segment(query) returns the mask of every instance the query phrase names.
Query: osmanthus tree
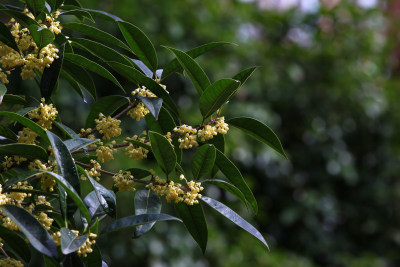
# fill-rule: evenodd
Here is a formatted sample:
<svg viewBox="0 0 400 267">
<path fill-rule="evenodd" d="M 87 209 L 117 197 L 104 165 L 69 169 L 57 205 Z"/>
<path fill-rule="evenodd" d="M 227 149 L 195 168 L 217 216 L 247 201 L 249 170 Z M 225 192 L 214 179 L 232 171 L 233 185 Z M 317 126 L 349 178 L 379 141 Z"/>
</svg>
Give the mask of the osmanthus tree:
<svg viewBox="0 0 400 267">
<path fill-rule="evenodd" d="M 204 186 L 216 185 L 234 195 L 256 214 L 258 209 L 256 200 L 237 167 L 224 155 L 224 137 L 231 126 L 236 127 L 272 148 L 286 157 L 279 140 L 270 128 L 258 120 L 247 117 L 225 119 L 221 113 L 222 108 L 256 68 L 246 69 L 232 77 L 211 82 L 194 58 L 226 43 L 218 42 L 203 45 L 185 52 L 165 46 L 175 58 L 161 69 L 158 64 L 157 54 L 152 43 L 139 28 L 111 14 L 101 11 L 82 8 L 77 0 L 26 0 L 10 5 L 0 4 L 0 13 L 8 22 L 0 23 L 0 86 L 2 105 L 23 105 L 17 112 L 0 111 L 1 159 L 0 210 L 1 266 L 22 266 L 31 262 L 30 246 L 42 253 L 45 266 L 105 266 L 95 241 L 103 235 L 126 228 L 133 228 L 134 237 L 139 237 L 151 229 L 157 221 L 169 220 L 183 223 L 204 253 L 207 243 L 207 226 L 203 206 L 209 206 L 268 246 L 263 237 L 256 229 L 223 203 L 201 194 Z M 58 87 L 61 76 L 83 97 L 86 90 L 95 101 L 87 117 L 85 127 L 78 133 L 61 123 L 62 116 L 52 102 L 51 97 Z M 168 75 L 186 72 L 198 93 L 200 114 L 197 125 L 190 126 L 182 123 L 178 109 L 162 82 Z M 25 99 L 30 95 L 16 95 L 7 91 L 8 76 L 19 68 L 21 78 L 35 80 L 42 97 L 37 106 L 30 107 Z M 131 159 L 153 161 L 161 171 L 157 174 L 152 170 L 133 168 L 121 170 L 105 170 L 100 164 L 114 159 L 113 154 L 121 149 Z M 133 215 L 116 219 L 117 203 L 115 193 L 135 190 Z M 117 24 L 123 36 L 122 40 L 83 22 L 87 20 L 93 21 L 95 16 Z M 145 119 L 147 130 L 140 135 L 126 136 L 119 119 L 123 116 L 131 117 L 133 122 Z M 108 95 L 98 99 L 91 72 L 110 80 L 115 85 Z M 194 150 L 190 170 L 184 170 L 180 164 L 185 150 Z M 162 213 L 160 197 L 164 197 L 177 211 L 173 215 Z M 113 74 L 117 73 L 137 89 L 127 92 Z M 112 176 L 114 183 L 111 189 L 103 186 L 101 176 Z M 70 38 L 64 34 L 64 29 L 81 33 L 85 38 Z M 81 187 L 84 182 L 93 190 L 82 197 Z M 62 23 L 64 15 L 75 16 L 77 22 Z M 112 223 L 103 226 L 102 221 L 107 215 L 114 219 Z M 215 178 L 219 171 L 225 179 Z"/>
</svg>

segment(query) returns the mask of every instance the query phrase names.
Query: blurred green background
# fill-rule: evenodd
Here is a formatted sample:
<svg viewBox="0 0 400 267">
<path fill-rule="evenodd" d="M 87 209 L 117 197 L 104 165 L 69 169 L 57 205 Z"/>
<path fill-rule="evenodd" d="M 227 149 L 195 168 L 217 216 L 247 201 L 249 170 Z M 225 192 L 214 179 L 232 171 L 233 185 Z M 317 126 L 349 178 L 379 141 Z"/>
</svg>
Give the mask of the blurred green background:
<svg viewBox="0 0 400 267">
<path fill-rule="evenodd" d="M 211 187 L 206 193 L 227 203 L 260 229 L 270 246 L 269 252 L 246 233 L 207 210 L 210 234 L 207 252 L 203 255 L 182 225 L 162 222 L 155 225 L 155 229 L 138 239 L 131 239 L 130 232 L 121 232 L 98 241 L 107 262 L 112 266 L 350 266 L 400 266 L 400 145 L 399 64 L 400 54 L 398 24 L 400 1 L 280 0 L 202 0 L 175 1 L 171 0 L 80 0 L 84 7 L 108 11 L 140 27 L 154 43 L 163 65 L 173 57 L 161 44 L 184 50 L 213 41 L 228 41 L 238 45 L 228 45 L 202 57 L 198 60 L 212 80 L 232 76 L 242 69 L 255 65 L 260 67 L 224 109 L 225 118 L 241 115 L 252 116 L 268 124 L 278 134 L 290 159 L 286 161 L 268 148 L 232 129 L 227 139 L 227 150 L 244 174 L 259 202 L 260 212 L 255 218 L 234 197 Z M 183 110 L 185 123 L 198 122 L 196 107 L 196 92 L 187 79 L 177 75 L 166 80 L 169 92 Z M 65 109 L 60 112 L 65 123 L 76 129 L 82 128 L 84 116 L 78 116 L 89 109 L 90 105 L 76 102 L 77 95 L 68 89 L 61 89 L 56 102 L 63 103 Z M 133 214 L 133 194 L 119 194 L 120 214 Z M 97 26 L 121 37 L 116 25 L 99 20 Z M 97 84 L 105 95 L 110 93 L 110 84 L 101 80 Z M 135 132 L 140 132 L 142 125 L 137 123 L 129 128 Z"/>
</svg>

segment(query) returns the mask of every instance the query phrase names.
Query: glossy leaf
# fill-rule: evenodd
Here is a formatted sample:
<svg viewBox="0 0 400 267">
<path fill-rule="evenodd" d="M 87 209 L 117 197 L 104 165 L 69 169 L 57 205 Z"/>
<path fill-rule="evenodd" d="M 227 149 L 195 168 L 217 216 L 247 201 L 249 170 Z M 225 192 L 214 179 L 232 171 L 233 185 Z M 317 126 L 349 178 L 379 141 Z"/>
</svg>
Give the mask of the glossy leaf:
<svg viewBox="0 0 400 267">
<path fill-rule="evenodd" d="M 241 85 L 243 85 L 246 81 L 252 74 L 256 69 L 258 67 L 251 67 L 246 69 L 245 69 L 241 71 L 232 78 L 232 79 L 237 80 L 241 82 Z"/>
<path fill-rule="evenodd" d="M 22 106 L 28 105 L 27 101 L 26 101 L 24 96 L 8 94 L 5 94 L 3 97 L 3 103 L 8 103 L 13 104 L 24 105 Z"/>
<path fill-rule="evenodd" d="M 2 12 L 12 17 L 18 22 L 26 28 L 29 28 L 30 25 L 35 25 L 39 27 L 40 27 L 39 23 L 37 22 L 33 19 L 22 12 L 17 10 L 7 9 L 0 9 L 0 12 Z"/>
<path fill-rule="evenodd" d="M 9 246 L 14 252 L 26 262 L 29 262 L 31 257 L 31 252 L 29 247 L 24 238 L 14 231 L 11 230 L 2 226 L 0 226 L 0 236 L 5 244 Z"/>
<path fill-rule="evenodd" d="M 100 196 L 99 198 L 94 190 L 88 194 L 86 196 L 83 201 L 89 212 L 91 219 L 96 218 L 104 216 L 107 214 L 103 207 L 103 206 L 107 206 L 107 204 L 104 198 Z"/>
<path fill-rule="evenodd" d="M 88 254 L 83 260 L 85 261 L 86 265 L 86 267 L 107 267 L 107 265 L 106 263 L 102 264 L 103 263 L 102 258 L 101 252 L 96 243 L 92 247 L 93 252 Z"/>
<path fill-rule="evenodd" d="M 154 72 L 157 68 L 158 62 L 157 55 L 153 45 L 150 40 L 139 28 L 128 22 L 118 21 L 119 27 L 125 39 L 132 50 L 140 60 Z"/>
<path fill-rule="evenodd" d="M 35 24 L 31 24 L 33 25 L 29 25 L 29 31 L 31 35 L 39 49 L 41 49 L 51 43 L 55 38 L 54 34 L 48 29 L 46 28 L 44 28 Z"/>
<path fill-rule="evenodd" d="M 92 77 L 85 69 L 74 63 L 68 61 L 64 61 L 63 64 L 63 76 L 68 79 L 68 75 L 74 80 L 84 87 L 91 95 L 95 100 L 96 98 L 96 89 Z M 81 96 L 82 93 L 78 91 L 78 92 Z M 67 74 L 67 77 L 66 76 L 65 74 Z"/>
<path fill-rule="evenodd" d="M 0 41 L 16 51 L 19 52 L 19 49 L 12 34 L 11 34 L 10 30 L 6 25 L 1 22 L 0 23 Z"/>
<path fill-rule="evenodd" d="M 122 96 L 112 95 L 111 96 L 107 96 L 99 99 L 92 107 L 87 117 L 85 127 L 88 128 L 92 128 L 96 125 L 94 120 L 99 118 L 99 114 L 102 113 L 106 116 L 110 116 L 111 115 L 118 109 L 124 105 L 128 104 L 129 102 L 127 98 Z"/>
<path fill-rule="evenodd" d="M 76 192 L 80 193 L 80 179 L 73 159 L 66 145 L 58 136 L 47 130 L 47 134 L 49 138 L 57 164 L 57 169 L 60 174 L 73 186 Z"/>
<path fill-rule="evenodd" d="M 229 100 L 232 95 L 236 92 L 240 85 L 240 82 L 232 79 L 221 79 L 210 85 L 203 93 L 200 98 L 200 109 L 204 119 L 210 116 Z"/>
<path fill-rule="evenodd" d="M 0 115 L 3 115 L 8 117 L 18 122 L 26 127 L 30 129 L 46 140 L 48 140 L 47 135 L 45 130 L 37 124 L 33 122 L 33 121 L 18 114 L 11 112 L 4 111 L 0 111 Z"/>
<path fill-rule="evenodd" d="M 3 98 L 7 91 L 7 89 L 5 85 L 4 84 L 0 82 L 0 105 L 2 102 Z"/>
<path fill-rule="evenodd" d="M 159 214 L 144 214 L 125 217 L 117 220 L 112 223 L 107 225 L 101 232 L 101 234 L 109 233 L 112 232 L 128 228 L 133 227 L 144 224 L 160 221 L 170 220 L 181 221 L 180 219 L 167 214 L 161 214 L 163 213 Z"/>
<path fill-rule="evenodd" d="M 130 51 L 131 51 L 129 47 L 124 43 L 112 35 L 97 28 L 81 23 L 76 23 L 73 22 L 69 23 L 63 23 L 61 27 L 66 28 L 73 30 L 73 31 L 82 33 L 88 36 L 99 40 L 103 42 L 115 45 L 125 49 L 125 50 Z"/>
<path fill-rule="evenodd" d="M 46 1 L 50 4 L 51 10 L 52 12 L 56 11 L 64 2 L 64 0 L 48 0 Z"/>
<path fill-rule="evenodd" d="M 185 53 L 189 55 L 193 59 L 217 47 L 228 44 L 232 44 L 231 43 L 225 42 L 213 42 L 211 43 L 205 44 L 187 51 Z M 183 70 L 182 66 L 180 64 L 177 59 L 173 59 L 172 61 L 167 64 L 164 68 L 162 73 L 161 78 L 164 79 L 171 74 L 175 72 L 182 72 Z"/>
<path fill-rule="evenodd" d="M 134 177 L 136 179 L 142 179 L 152 175 L 150 171 L 144 169 L 136 168 L 130 168 L 125 171 L 127 171 L 131 172 L 131 173 Z"/>
<path fill-rule="evenodd" d="M 87 177 L 94 189 L 97 197 L 105 212 L 110 216 L 115 218 L 116 214 L 116 210 L 117 206 L 116 201 L 116 197 L 113 191 L 106 188 L 92 178 L 91 177 Z M 101 200 L 104 199 L 105 203 Z"/>
<path fill-rule="evenodd" d="M 150 131 L 148 133 L 151 145 L 152 151 L 158 163 L 163 170 L 167 175 L 176 168 L 175 167 L 175 166 L 177 162 L 177 158 L 173 148 L 169 141 L 162 135 L 156 132 Z"/>
<path fill-rule="evenodd" d="M 209 144 L 213 144 L 216 148 L 217 149 L 223 153 L 225 152 L 225 142 L 224 135 L 222 134 L 218 134 L 211 139 L 207 141 Z M 214 177 L 217 173 L 219 170 L 215 163 L 214 166 L 211 172 L 211 177 Z"/>
<path fill-rule="evenodd" d="M 119 88 L 123 90 L 122 86 L 119 83 L 115 77 L 106 69 L 100 65 L 82 56 L 76 54 L 66 53 L 64 55 L 64 59 L 76 64 L 89 70 L 109 80 L 119 87 Z"/>
<path fill-rule="evenodd" d="M 238 168 L 221 152 L 217 150 L 215 163 L 220 170 L 229 181 L 242 192 L 246 199 L 250 204 L 252 208 L 254 213 L 257 214 L 258 210 L 258 206 L 253 194 L 241 174 Z"/>
<path fill-rule="evenodd" d="M 228 120 L 227 123 L 230 125 L 240 129 L 247 134 L 253 137 L 259 141 L 269 146 L 279 153 L 284 157 L 288 159 L 284 151 L 281 143 L 279 139 L 272 129 L 263 123 L 253 118 L 247 117 L 239 117 Z"/>
<path fill-rule="evenodd" d="M 60 229 L 61 237 L 61 250 L 64 255 L 70 254 L 71 253 L 79 249 L 86 241 L 88 237 L 88 235 L 79 236 L 67 228 L 62 228 Z"/>
<path fill-rule="evenodd" d="M 41 147 L 40 146 L 27 144 L 17 143 L 19 144 L 14 144 L 0 145 L 0 156 L 18 156 L 27 158 L 32 159 L 39 159 L 47 162 L 48 158 L 47 151 Z"/>
<path fill-rule="evenodd" d="M 83 264 L 82 260 L 76 252 L 74 252 L 64 256 L 61 267 L 62 266 L 65 267 L 85 267 L 84 262 Z M 59 266 L 58 262 L 57 265 L 54 267 L 58 267 Z"/>
<path fill-rule="evenodd" d="M 161 203 L 160 199 L 157 194 L 153 191 L 149 189 L 142 189 L 137 191 L 135 195 L 134 201 L 135 211 L 135 215 L 148 214 L 160 214 L 161 210 Z M 145 224 L 137 226 L 135 229 L 134 237 L 137 238 L 150 230 L 156 222 L 151 223 Z"/>
<path fill-rule="evenodd" d="M 59 122 L 55 121 L 53 121 L 53 124 L 63 132 L 69 137 L 74 139 L 78 139 L 81 137 L 77 134 L 71 129 L 67 126 Z"/>
<path fill-rule="evenodd" d="M 54 258 L 58 258 L 58 254 L 56 245 L 50 235 L 37 219 L 30 213 L 24 209 L 20 207 L 12 205 L 6 204 L 1 206 L 2 211 L 4 212 L 6 216 L 10 218 L 19 228 L 25 235 L 29 240 L 31 245 L 37 250 L 41 253 L 50 257 Z"/>
<path fill-rule="evenodd" d="M 148 108 L 150 112 L 154 117 L 156 119 L 158 119 L 158 117 L 160 110 L 162 106 L 162 102 L 163 102 L 162 98 L 152 97 L 145 97 L 138 95 L 135 96 Z"/>
<path fill-rule="evenodd" d="M 79 138 L 77 139 L 71 139 L 64 141 L 64 143 L 69 151 L 72 152 L 76 151 L 85 147 L 90 144 L 91 144 L 98 141 L 84 138 Z"/>
<path fill-rule="evenodd" d="M 69 84 L 79 95 L 84 101 L 86 103 L 87 101 L 83 93 L 83 90 L 80 85 L 70 74 L 63 70 L 61 70 L 60 74 Z"/>
<path fill-rule="evenodd" d="M 225 205 L 218 201 L 208 197 L 204 196 L 200 200 L 207 204 L 212 208 L 214 209 L 234 223 L 255 237 L 259 240 L 269 249 L 268 245 L 263 237 L 260 232 L 235 212 Z"/>
<path fill-rule="evenodd" d="M 82 20 L 85 18 L 86 18 L 92 21 L 93 22 L 95 22 L 93 18 L 90 13 L 85 10 L 84 10 L 80 8 L 80 9 L 71 10 L 65 11 L 60 12 L 60 16 L 63 15 L 73 15 Z"/>
<path fill-rule="evenodd" d="M 85 8 L 82 9 L 88 12 L 93 16 L 95 16 L 99 17 L 103 19 L 114 21 L 123 21 L 122 19 L 114 15 L 107 12 L 101 10 L 97 10 Z"/>
<path fill-rule="evenodd" d="M 153 78 L 153 72 L 141 61 L 136 59 L 130 58 L 134 64 L 135 65 L 148 77 L 151 78 Z"/>
<path fill-rule="evenodd" d="M 36 16 L 39 15 L 43 10 L 45 7 L 45 0 L 25 0 L 26 3 L 28 7 L 29 11 L 31 11 L 35 17 Z"/>
<path fill-rule="evenodd" d="M 215 160 L 216 156 L 216 150 L 214 146 L 210 144 L 205 144 L 198 148 L 193 158 L 192 163 L 192 169 L 193 177 L 196 181 L 197 180 L 201 178 L 208 173 L 210 173 L 214 165 Z"/>
<path fill-rule="evenodd" d="M 167 48 L 174 53 L 178 61 L 184 69 L 198 92 L 199 95 L 202 95 L 203 91 L 211 84 L 206 74 L 197 62 L 187 54 L 177 49 L 166 47 Z"/>
<path fill-rule="evenodd" d="M 2 174 L 7 180 L 7 181 L 3 186 L 3 190 L 7 190 L 9 186 L 15 184 L 19 182 L 22 182 L 38 174 L 40 174 L 40 172 L 36 171 L 24 170 L 17 168 L 13 168 L 7 171 L 2 173 Z"/>
<path fill-rule="evenodd" d="M 64 49 L 65 45 L 63 45 L 58 48 L 59 50 L 58 54 L 59 58 L 54 60 L 50 67 L 44 69 L 41 80 L 40 85 L 40 91 L 42 96 L 46 99 L 50 98 L 51 95 L 56 87 L 59 77 L 63 61 Z"/>
<path fill-rule="evenodd" d="M 158 119 L 155 119 L 154 116 L 148 115 L 145 116 L 146 123 L 149 129 L 149 130 L 157 132 L 163 135 L 167 135 L 167 132 L 172 132 L 176 125 L 173 118 L 172 117 L 166 109 L 162 107 L 159 112 Z"/>
<path fill-rule="evenodd" d="M 190 205 L 181 202 L 176 204 L 175 203 L 175 208 L 178 212 L 179 216 L 182 220 L 189 232 L 202 250 L 204 254 L 207 246 L 208 232 L 207 225 L 202 207 L 202 206 L 198 204 Z"/>
<path fill-rule="evenodd" d="M 17 141 L 18 138 L 16 134 L 8 128 L 4 126 L 0 125 L 0 136 L 8 139 L 12 141 Z"/>
<path fill-rule="evenodd" d="M 237 197 L 239 199 L 247 206 L 248 204 L 243 194 L 238 188 L 226 181 L 218 179 L 209 179 L 205 180 L 202 180 L 201 183 L 204 184 L 206 183 L 215 185 L 229 192 L 233 195 Z"/>
</svg>

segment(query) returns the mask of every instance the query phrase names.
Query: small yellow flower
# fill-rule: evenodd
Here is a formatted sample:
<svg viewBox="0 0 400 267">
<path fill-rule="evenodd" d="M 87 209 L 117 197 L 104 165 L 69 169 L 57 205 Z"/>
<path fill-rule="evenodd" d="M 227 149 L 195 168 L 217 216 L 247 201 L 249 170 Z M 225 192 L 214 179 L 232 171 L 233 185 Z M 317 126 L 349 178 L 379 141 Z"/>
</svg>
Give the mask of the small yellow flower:
<svg viewBox="0 0 400 267">
<path fill-rule="evenodd" d="M 107 140 L 120 135 L 122 130 L 119 127 L 121 121 L 110 117 L 111 116 L 105 117 L 101 112 L 99 115 L 99 119 L 95 119 L 96 124 L 96 128 L 100 133 L 104 135 L 103 138 Z"/>
<path fill-rule="evenodd" d="M 136 189 L 134 187 L 136 183 L 133 180 L 133 175 L 128 171 L 124 171 L 120 170 L 119 173 L 113 176 L 113 180 L 115 185 L 121 192 L 128 191 L 135 191 Z"/>
</svg>

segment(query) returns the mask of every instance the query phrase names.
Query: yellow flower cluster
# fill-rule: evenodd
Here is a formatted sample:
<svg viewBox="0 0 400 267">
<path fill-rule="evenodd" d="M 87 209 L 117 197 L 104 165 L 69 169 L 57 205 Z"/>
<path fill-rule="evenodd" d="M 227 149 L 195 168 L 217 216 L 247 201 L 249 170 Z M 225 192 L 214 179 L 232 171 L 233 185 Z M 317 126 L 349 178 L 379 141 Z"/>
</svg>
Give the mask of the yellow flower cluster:
<svg viewBox="0 0 400 267">
<path fill-rule="evenodd" d="M 108 140 L 121 134 L 121 128 L 119 128 L 121 121 L 117 119 L 115 119 L 109 116 L 107 117 L 101 113 L 99 115 L 99 119 L 95 119 L 96 124 L 96 128 L 100 133 L 104 135 L 103 138 L 104 139 Z"/>
<path fill-rule="evenodd" d="M 12 258 L 5 258 L 0 260 L 0 266 L 5 267 L 24 267 L 23 263 L 22 262 Z"/>
<path fill-rule="evenodd" d="M 138 160 L 145 158 L 147 158 L 147 155 L 149 151 L 146 149 L 137 145 L 130 143 L 125 149 L 125 154 L 130 158 Z M 131 138 L 125 138 L 128 139 L 123 142 L 125 143 L 129 142 L 127 140 L 134 140 L 144 143 L 145 142 L 145 138 L 144 137 L 140 138 L 136 135 L 135 135 Z"/>
<path fill-rule="evenodd" d="M 33 171 L 46 171 L 57 172 L 57 168 L 56 163 L 55 161 L 49 161 L 45 164 L 40 161 L 40 160 L 37 159 L 29 163 L 28 168 Z M 35 176 L 41 179 L 41 186 L 42 190 L 47 190 L 47 189 L 51 192 L 55 191 L 54 190 L 54 186 L 56 185 L 56 181 L 53 177 L 48 174 L 44 173 L 40 174 L 36 175 L 38 176 Z"/>
<path fill-rule="evenodd" d="M 49 104 L 45 104 L 45 100 L 46 99 L 42 98 L 39 107 L 33 110 L 28 113 L 28 117 L 35 120 L 37 124 L 47 130 L 52 128 L 52 120 L 55 120 L 58 114 L 58 111 L 53 106 L 53 104 L 47 105 Z"/>
<path fill-rule="evenodd" d="M 166 200 L 169 202 L 173 201 L 174 203 L 183 202 L 189 205 L 198 204 L 198 198 L 201 198 L 202 195 L 199 192 L 203 190 L 200 182 L 190 181 L 188 183 L 183 174 L 180 174 L 180 180 L 185 180 L 186 186 L 184 187 L 179 183 L 175 183 L 172 181 L 168 182 L 164 179 L 160 179 L 159 177 L 155 177 L 155 181 L 147 186 L 157 194 L 161 196 L 165 196 Z"/>
<path fill-rule="evenodd" d="M 92 168 L 88 170 L 86 169 L 87 172 L 90 177 L 95 178 L 98 182 L 100 179 L 101 173 L 97 170 L 101 169 L 101 167 L 100 163 L 95 160 L 90 160 L 90 165 L 93 166 Z M 86 180 L 87 179 L 85 175 L 81 175 L 81 179 L 84 180 Z"/>
<path fill-rule="evenodd" d="M 51 236 L 56 245 L 57 246 L 61 246 L 61 233 L 60 231 L 56 231 L 52 233 Z"/>
<path fill-rule="evenodd" d="M 34 144 L 38 136 L 39 135 L 31 130 L 31 129 L 25 127 L 20 131 L 18 133 L 19 137 L 18 138 L 18 143 L 29 144 Z"/>
<path fill-rule="evenodd" d="M 28 160 L 27 159 L 23 157 L 18 156 L 10 157 L 6 156 L 4 157 L 5 161 L 2 164 L 3 168 L 6 170 L 10 168 L 14 165 L 19 165 L 23 162 Z"/>
<path fill-rule="evenodd" d="M 112 148 L 112 145 L 108 146 L 100 146 L 96 151 L 97 159 L 103 163 L 114 159 L 113 154 L 114 153 L 118 152 L 117 151 L 116 149 Z"/>
<path fill-rule="evenodd" d="M 22 28 L 20 24 L 15 21 L 15 19 L 11 19 L 7 25 L 10 29 L 10 31 L 18 47 L 19 51 L 16 51 L 10 47 L 1 42 L 0 43 L 0 62 L 2 69 L 0 67 L 0 81 L 3 83 L 8 83 L 7 75 L 11 74 L 10 70 L 14 70 L 17 67 L 21 67 L 21 75 L 22 79 L 33 79 L 36 75 L 33 69 L 37 69 L 41 74 L 45 68 L 50 66 L 54 60 L 58 58 L 57 54 L 59 51 L 53 44 L 49 44 L 41 49 L 39 50 L 30 33 L 28 28 Z M 47 28 L 54 33 L 57 34 L 61 32 L 61 27 L 59 22 L 54 20 L 59 16 L 59 11 L 55 11 L 51 16 L 46 15 L 46 20 L 43 24 L 40 19 L 38 22 L 42 28 Z M 36 19 L 31 12 L 30 14 L 26 8 L 24 12 L 33 19 Z"/>
<path fill-rule="evenodd" d="M 88 255 L 86 254 L 93 252 L 93 249 L 90 247 L 96 243 L 95 239 L 97 236 L 97 235 L 93 233 L 89 233 L 89 237 L 86 240 L 84 244 L 80 247 L 79 246 L 78 252 L 77 250 L 78 255 L 85 257 Z M 75 230 L 70 230 L 77 235 L 79 235 L 79 231 Z"/>
<path fill-rule="evenodd" d="M 149 111 L 147 107 L 141 102 L 139 102 L 136 106 L 127 112 L 127 116 L 128 115 L 132 118 L 137 120 L 138 121 L 147 114 L 149 113 Z M 131 93 L 133 96 L 138 95 L 145 97 L 155 97 L 157 96 L 150 91 L 144 86 L 141 87 L 143 88 L 138 88 L 131 92 Z"/>
<path fill-rule="evenodd" d="M 190 126 L 183 124 L 183 125 L 173 128 L 174 132 L 178 133 L 180 137 L 179 136 L 178 142 L 180 143 L 179 148 L 180 148 L 188 149 L 198 145 L 196 132 L 198 131 Z"/>
<path fill-rule="evenodd" d="M 113 180 L 115 185 L 121 192 L 128 191 L 135 191 L 136 189 L 134 187 L 136 183 L 133 180 L 133 175 L 128 171 L 124 171 L 120 170 L 119 173 L 113 176 Z"/>
</svg>

